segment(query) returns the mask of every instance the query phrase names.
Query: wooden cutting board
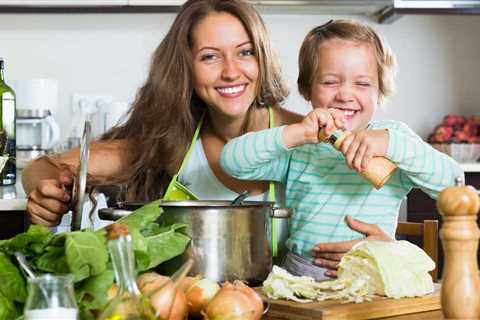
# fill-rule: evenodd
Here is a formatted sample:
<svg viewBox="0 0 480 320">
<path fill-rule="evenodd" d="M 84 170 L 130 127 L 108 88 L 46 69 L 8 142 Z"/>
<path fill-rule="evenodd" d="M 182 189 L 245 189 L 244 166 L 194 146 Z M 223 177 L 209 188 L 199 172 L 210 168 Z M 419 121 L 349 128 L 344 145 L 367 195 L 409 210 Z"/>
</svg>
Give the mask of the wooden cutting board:
<svg viewBox="0 0 480 320">
<path fill-rule="evenodd" d="M 432 311 L 441 309 L 440 300 L 440 286 L 436 285 L 434 293 L 423 297 L 395 299 L 380 297 L 376 297 L 373 301 L 356 304 L 354 303 L 343 303 L 337 300 L 306 303 L 300 303 L 292 301 L 282 300 L 273 300 L 267 298 L 260 287 L 254 289 L 261 295 L 263 301 L 271 303 L 267 316 L 277 319 L 320 320 L 350 320 L 373 319 L 407 314 L 421 312 Z"/>
</svg>

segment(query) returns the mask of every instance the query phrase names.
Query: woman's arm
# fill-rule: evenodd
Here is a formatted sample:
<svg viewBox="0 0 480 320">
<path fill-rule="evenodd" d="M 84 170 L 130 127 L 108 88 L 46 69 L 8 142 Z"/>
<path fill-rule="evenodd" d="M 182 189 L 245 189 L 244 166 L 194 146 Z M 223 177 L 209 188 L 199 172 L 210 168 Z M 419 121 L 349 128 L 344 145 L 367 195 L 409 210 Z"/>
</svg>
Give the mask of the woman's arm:
<svg viewBox="0 0 480 320">
<path fill-rule="evenodd" d="M 79 165 L 79 149 L 75 148 L 66 152 L 48 157 L 43 157 L 34 161 L 24 169 L 22 176 L 22 181 L 24 189 L 28 197 L 27 206 L 27 211 L 30 217 L 31 222 L 49 226 L 53 226 L 58 224 L 63 214 L 67 212 L 69 208 L 70 196 L 68 189 L 70 189 L 73 181 L 73 177 L 76 173 Z M 88 175 L 95 179 L 95 184 L 100 184 L 119 175 L 127 168 L 126 149 L 126 145 L 125 141 L 101 141 L 90 144 L 90 155 L 88 163 Z"/>
</svg>

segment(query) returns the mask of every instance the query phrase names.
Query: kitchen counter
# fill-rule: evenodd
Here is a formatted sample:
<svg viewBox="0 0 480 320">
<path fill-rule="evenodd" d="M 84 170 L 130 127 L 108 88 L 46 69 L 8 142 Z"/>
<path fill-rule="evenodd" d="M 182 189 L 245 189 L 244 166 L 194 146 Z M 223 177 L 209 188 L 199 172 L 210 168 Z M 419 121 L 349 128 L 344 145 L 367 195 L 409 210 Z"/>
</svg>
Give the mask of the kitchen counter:
<svg viewBox="0 0 480 320">
<path fill-rule="evenodd" d="M 27 198 L 23 189 L 21 182 L 17 179 L 17 184 L 10 186 L 0 186 L 0 211 L 24 211 L 26 208 Z"/>
<path fill-rule="evenodd" d="M 26 209 L 27 199 L 21 183 L 21 172 L 17 171 L 17 181 L 15 185 L 9 186 L 0 186 L 0 239 L 7 239 L 12 237 L 19 233 L 23 232 L 28 225 L 25 213 Z"/>
</svg>

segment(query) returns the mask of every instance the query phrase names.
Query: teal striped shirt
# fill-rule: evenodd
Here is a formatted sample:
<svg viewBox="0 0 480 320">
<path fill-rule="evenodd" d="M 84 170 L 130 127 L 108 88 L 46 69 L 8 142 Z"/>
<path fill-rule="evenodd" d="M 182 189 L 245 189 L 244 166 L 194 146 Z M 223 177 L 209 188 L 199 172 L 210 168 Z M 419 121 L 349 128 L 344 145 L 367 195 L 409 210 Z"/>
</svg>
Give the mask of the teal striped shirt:
<svg viewBox="0 0 480 320">
<path fill-rule="evenodd" d="M 435 150 L 404 124 L 397 121 L 376 121 L 369 124 L 369 129 L 389 129 L 389 144 L 386 156 L 398 166 L 395 175 L 378 191 L 354 170 L 349 169 L 342 154 L 328 143 L 309 144 L 290 149 L 285 148 L 282 138 L 284 126 L 246 134 L 230 141 L 223 150 L 221 156 L 221 165 L 226 172 L 236 178 L 247 180 L 265 180 L 282 182 L 286 188 L 286 205 L 296 210 L 289 226 L 289 237 L 286 244 L 289 249 L 304 256 L 310 257 L 313 246 L 319 243 L 350 240 L 364 236 L 349 228 L 343 220 L 346 215 L 377 225 L 394 238 L 400 204 L 405 195 L 413 188 L 419 188 L 434 198 L 446 187 L 454 184 L 455 177 L 464 175 L 463 170 L 452 158 Z"/>
</svg>

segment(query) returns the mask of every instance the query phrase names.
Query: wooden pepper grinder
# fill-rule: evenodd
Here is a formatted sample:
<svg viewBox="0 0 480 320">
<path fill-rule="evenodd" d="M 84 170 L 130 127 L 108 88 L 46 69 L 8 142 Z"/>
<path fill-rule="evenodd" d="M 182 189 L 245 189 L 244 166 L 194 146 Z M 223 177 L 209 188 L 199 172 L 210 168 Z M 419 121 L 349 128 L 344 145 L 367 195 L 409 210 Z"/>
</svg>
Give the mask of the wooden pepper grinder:
<svg viewBox="0 0 480 320">
<path fill-rule="evenodd" d="M 363 172 L 359 173 L 374 186 L 377 190 L 383 187 L 383 186 L 394 174 L 397 166 L 388 159 L 384 157 L 373 157 L 369 163 L 368 167 Z M 320 141 L 326 141 L 333 145 L 339 151 L 344 140 L 351 132 L 344 130 L 340 129 L 336 129 L 330 136 L 325 133 L 324 129 L 319 131 L 318 137 Z"/>
<path fill-rule="evenodd" d="M 442 241 L 445 255 L 444 267 L 441 292 L 441 302 L 443 314 L 446 319 L 480 319 L 480 282 L 478 272 L 477 255 L 478 243 L 480 236 L 480 232 L 476 222 L 478 212 L 480 204 L 479 197 L 473 187 L 463 185 L 462 178 L 456 178 L 456 186 L 446 188 L 439 195 L 436 206 L 443 217 L 443 225 L 440 232 L 440 237 Z"/>
</svg>

